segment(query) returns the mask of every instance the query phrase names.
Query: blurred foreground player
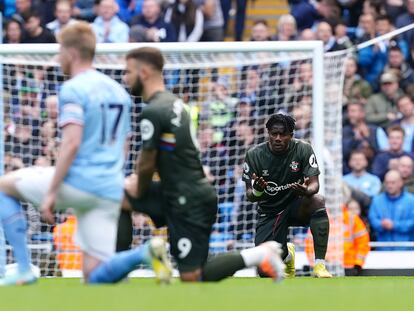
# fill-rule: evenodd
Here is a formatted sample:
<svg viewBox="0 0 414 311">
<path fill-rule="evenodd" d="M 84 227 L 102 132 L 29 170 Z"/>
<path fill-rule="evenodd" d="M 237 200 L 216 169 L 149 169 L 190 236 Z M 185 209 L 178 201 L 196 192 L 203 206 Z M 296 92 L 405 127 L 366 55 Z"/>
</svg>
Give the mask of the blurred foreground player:
<svg viewBox="0 0 414 311">
<path fill-rule="evenodd" d="M 132 175 L 126 182 L 126 197 L 125 204 L 136 211 L 148 214 L 157 226 L 167 225 L 171 252 L 177 262 L 181 280 L 189 282 L 202 281 L 218 281 L 232 275 L 241 268 L 258 266 L 266 275 L 277 281 L 282 280 L 284 265 L 280 257 L 280 245 L 272 240 L 257 247 L 237 252 L 221 254 L 207 261 L 210 236 L 217 212 L 217 196 L 214 188 L 208 181 L 204 174 L 201 163 L 190 116 L 183 101 L 165 89 L 162 72 L 164 64 L 163 56 L 158 49 L 147 47 L 131 50 L 126 57 L 126 69 L 124 80 L 131 89 L 132 95 L 141 96 L 148 105 L 144 108 L 140 117 L 142 148 L 137 165 L 137 175 Z M 161 183 L 152 183 L 153 176 L 157 170 L 159 174 Z M 129 217 L 125 217 L 126 224 L 120 226 L 132 226 L 128 221 Z"/>
<path fill-rule="evenodd" d="M 290 115 L 276 114 L 270 117 L 266 124 L 269 140 L 256 146 L 247 152 L 245 159 L 243 176 L 246 186 L 246 195 L 248 200 L 252 202 L 258 202 L 258 220 L 256 230 L 255 244 L 259 245 L 267 241 L 276 241 L 282 245 L 284 262 L 286 263 L 286 277 L 295 277 L 295 248 L 293 243 L 287 243 L 288 226 L 310 226 L 314 242 L 315 257 L 314 276 L 320 278 L 329 278 L 333 276 L 326 270 L 325 261 L 329 231 L 329 222 L 323 196 L 316 194 L 319 190 L 319 171 L 317 161 L 313 150 L 310 144 L 294 138 L 295 121 Z"/>
<path fill-rule="evenodd" d="M 83 257 L 82 269 L 85 283 L 113 283 L 122 279 L 139 264 L 153 263 L 157 267 L 165 265 L 167 256 L 165 245 L 161 239 L 154 239 L 142 246 L 126 252 L 115 254 L 117 227 L 123 191 L 124 146 L 130 129 L 130 113 L 131 101 L 129 95 L 120 84 L 92 68 L 92 63 L 95 52 L 96 38 L 89 24 L 81 21 L 65 27 L 59 34 L 60 51 L 59 58 L 63 73 L 71 78 L 61 86 L 59 94 L 59 125 L 62 130 L 62 140 L 56 167 L 31 167 L 12 172 L 0 178 L 0 217 L 7 240 L 12 247 L 18 266 L 18 272 L 0 280 L 0 285 L 19 285 L 35 283 L 36 279 L 30 268 L 30 257 L 26 242 L 26 220 L 19 200 L 31 203 L 41 209 L 43 218 L 50 223 L 54 222 L 54 209 L 73 208 L 78 220 L 77 241 L 81 248 Z"/>
</svg>

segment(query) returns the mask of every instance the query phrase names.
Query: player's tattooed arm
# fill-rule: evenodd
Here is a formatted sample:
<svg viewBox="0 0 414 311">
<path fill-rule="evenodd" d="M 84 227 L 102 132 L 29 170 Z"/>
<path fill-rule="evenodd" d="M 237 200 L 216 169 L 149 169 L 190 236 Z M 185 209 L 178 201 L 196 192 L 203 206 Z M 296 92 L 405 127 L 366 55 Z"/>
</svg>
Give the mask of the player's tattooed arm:
<svg viewBox="0 0 414 311">
<path fill-rule="evenodd" d="M 319 191 L 319 180 L 318 176 L 311 176 L 307 178 L 306 177 L 303 184 L 296 183 L 292 185 L 292 189 L 297 195 L 310 197 L 311 196 L 315 194 Z"/>
<path fill-rule="evenodd" d="M 263 194 L 266 188 L 267 184 L 267 182 L 262 178 L 264 177 L 259 177 L 254 173 L 253 172 L 251 181 L 246 181 L 246 195 L 247 199 L 251 202 L 255 202 L 260 201 Z"/>
<path fill-rule="evenodd" d="M 147 149 L 149 150 L 143 149 L 140 154 L 137 165 L 138 184 L 137 188 L 137 198 L 142 198 L 148 190 L 151 184 L 154 173 L 156 170 L 157 149 Z"/>
</svg>

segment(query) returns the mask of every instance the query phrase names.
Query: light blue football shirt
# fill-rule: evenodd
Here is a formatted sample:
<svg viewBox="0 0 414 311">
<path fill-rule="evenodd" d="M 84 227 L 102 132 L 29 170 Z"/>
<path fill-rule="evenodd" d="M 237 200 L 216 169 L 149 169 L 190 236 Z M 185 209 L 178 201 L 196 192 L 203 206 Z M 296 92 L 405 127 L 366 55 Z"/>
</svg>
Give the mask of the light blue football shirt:
<svg viewBox="0 0 414 311">
<path fill-rule="evenodd" d="M 75 123 L 83 126 L 83 135 L 81 145 L 64 181 L 74 187 L 102 198 L 118 201 L 122 200 L 123 190 L 123 168 L 125 159 L 124 146 L 127 136 L 130 131 L 130 114 L 131 100 L 129 95 L 122 86 L 107 76 L 95 70 L 91 69 L 77 75 L 63 84 L 59 93 L 59 126 L 63 127 L 70 123 Z"/>
<path fill-rule="evenodd" d="M 366 173 L 360 176 L 355 176 L 354 174 L 350 173 L 344 176 L 343 179 L 348 185 L 356 189 L 361 191 L 367 195 L 371 197 L 372 197 L 376 195 L 380 192 L 382 184 L 381 185 L 381 180 L 375 175 L 374 175 L 367 172 Z"/>
</svg>

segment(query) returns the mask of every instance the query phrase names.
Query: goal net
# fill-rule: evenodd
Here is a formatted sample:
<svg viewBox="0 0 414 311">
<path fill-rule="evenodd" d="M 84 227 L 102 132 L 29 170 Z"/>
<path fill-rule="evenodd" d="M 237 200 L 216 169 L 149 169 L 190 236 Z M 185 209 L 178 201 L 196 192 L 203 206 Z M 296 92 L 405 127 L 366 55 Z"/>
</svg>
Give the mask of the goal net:
<svg viewBox="0 0 414 311">
<path fill-rule="evenodd" d="M 321 168 L 321 191 L 325 196 L 331 223 L 329 270 L 336 275 L 342 275 L 341 180 L 342 167 L 341 134 L 341 103 L 343 67 L 346 52 L 323 56 L 320 42 L 242 42 L 237 43 L 221 43 L 214 47 L 210 44 L 171 44 L 157 45 L 162 49 L 167 62 L 164 74 L 167 87 L 182 98 L 189 106 L 197 134 L 203 166 L 209 179 L 216 187 L 219 199 L 218 216 L 211 238 L 210 251 L 212 255 L 232 249 L 240 249 L 253 246 L 256 221 L 256 205 L 246 202 L 242 177 L 242 169 L 245 152 L 251 147 L 266 140 L 265 123 L 269 115 L 280 112 L 292 114 L 297 119 L 296 137 L 312 142 Z M 36 45 L 23 49 L 19 46 L 10 45 L 0 52 L 3 89 L 2 146 L 0 165 L 6 173 L 30 165 L 54 165 L 59 147 L 59 131 L 56 125 L 58 113 L 56 95 L 64 79 L 56 61 L 57 45 Z M 42 222 L 37 211 L 31 205 L 24 205 L 28 220 L 28 240 L 34 265 L 38 266 L 43 276 L 58 276 L 81 268 L 81 255 L 73 237 L 76 226 L 76 218 L 70 212 L 56 214 L 56 226 L 51 226 Z M 98 69 L 118 81 L 122 81 L 125 53 L 131 48 L 141 45 L 99 45 L 95 64 Z M 140 136 L 137 118 L 144 105 L 140 98 L 136 98 L 132 113 L 133 134 L 125 174 L 129 174 L 140 147 Z M 152 235 L 165 235 L 167 231 L 154 229 L 149 219 L 143 215 L 135 214 L 133 218 L 134 228 L 134 245 L 144 242 Z M 291 228 L 289 237 L 296 245 L 298 256 L 297 268 L 301 271 L 308 264 L 303 251 L 308 228 Z M 9 246 L 1 247 L 5 237 L 0 237 L 0 263 L 6 259 L 8 264 L 13 263 L 13 254 Z"/>
</svg>

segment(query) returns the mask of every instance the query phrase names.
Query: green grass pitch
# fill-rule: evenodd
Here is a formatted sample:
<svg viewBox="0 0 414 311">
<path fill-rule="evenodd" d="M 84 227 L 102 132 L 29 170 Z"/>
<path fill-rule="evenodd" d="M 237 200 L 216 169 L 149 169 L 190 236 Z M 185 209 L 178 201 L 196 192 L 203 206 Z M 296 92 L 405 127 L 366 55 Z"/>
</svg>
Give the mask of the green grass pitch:
<svg viewBox="0 0 414 311">
<path fill-rule="evenodd" d="M 377 311 L 388 310 L 414 310 L 414 278 L 404 277 L 363 277 L 359 278 L 342 278 L 326 279 L 298 278 L 285 281 L 279 284 L 273 284 L 269 279 L 247 278 L 234 278 L 217 283 L 201 284 L 184 284 L 177 281 L 168 286 L 158 286 L 153 279 L 133 279 L 128 282 L 112 286 L 83 286 L 78 279 L 42 279 L 36 286 L 0 288 L 0 311 L 17 311 L 21 310 L 30 311 L 60 311 L 69 310 L 73 311 L 108 310 L 122 311 L 137 310 L 142 311 L 163 310 L 167 311 L 178 310 L 206 310 L 223 311 L 244 310 L 253 311 L 276 310 L 286 311 L 297 310 L 339 311 L 344 310 L 373 310 Z"/>
</svg>

